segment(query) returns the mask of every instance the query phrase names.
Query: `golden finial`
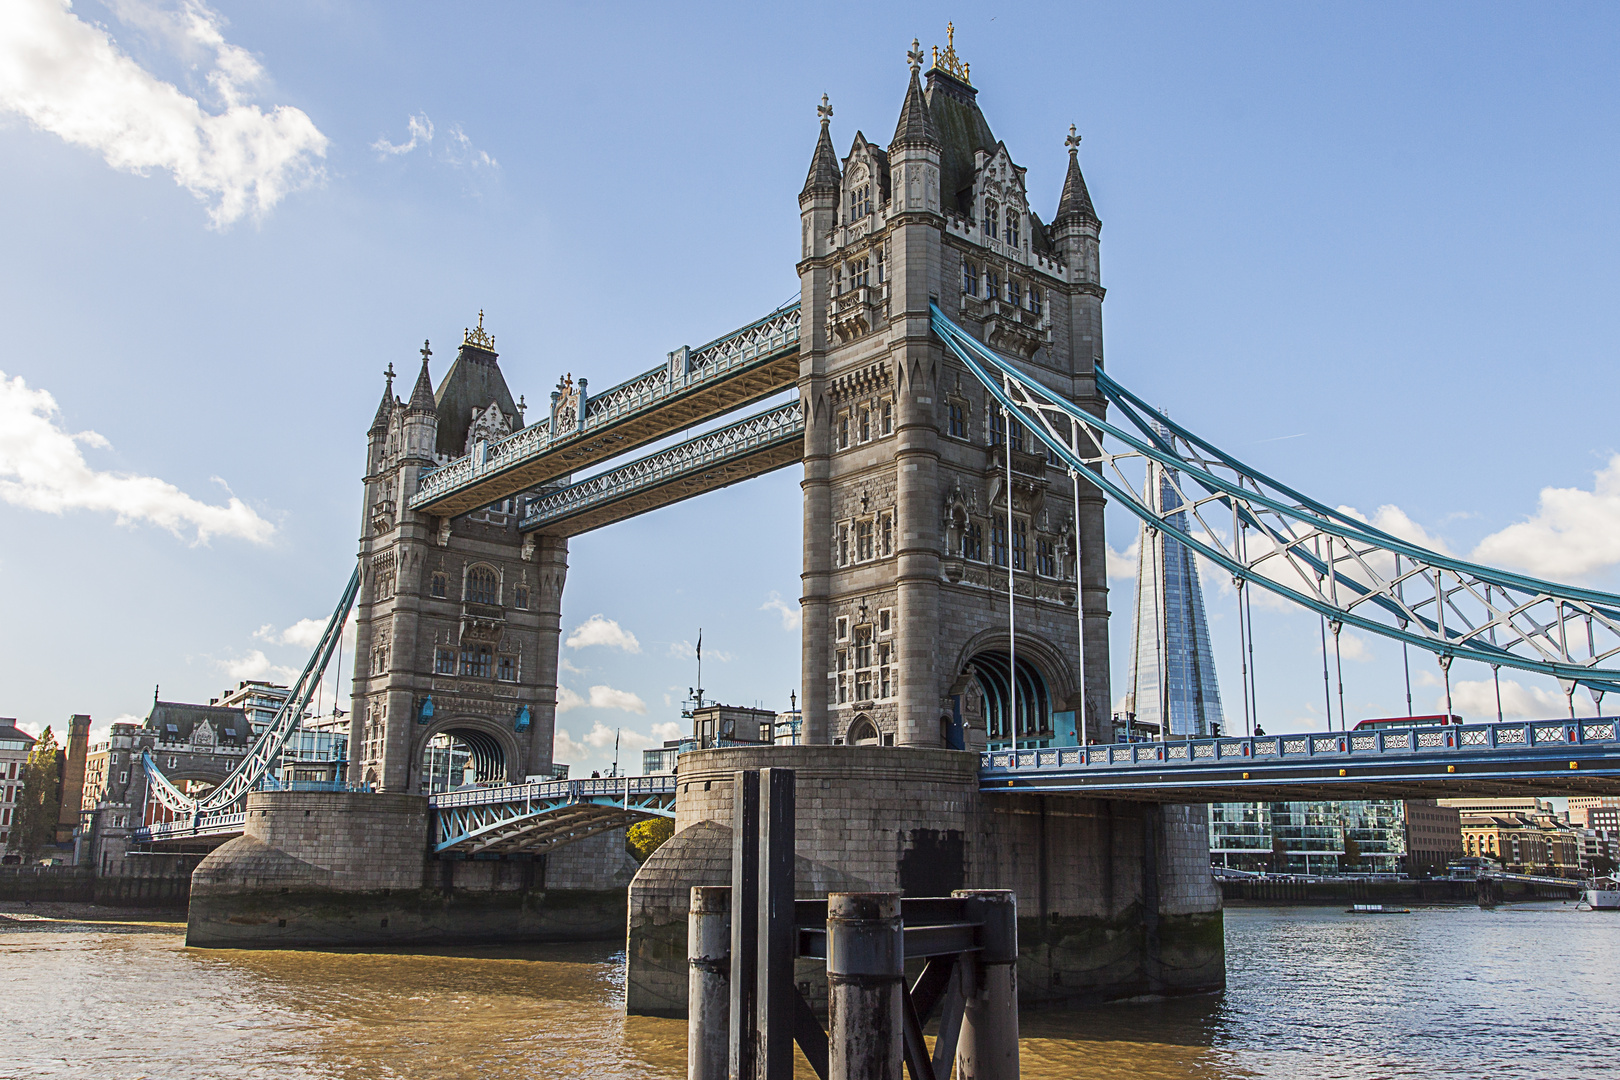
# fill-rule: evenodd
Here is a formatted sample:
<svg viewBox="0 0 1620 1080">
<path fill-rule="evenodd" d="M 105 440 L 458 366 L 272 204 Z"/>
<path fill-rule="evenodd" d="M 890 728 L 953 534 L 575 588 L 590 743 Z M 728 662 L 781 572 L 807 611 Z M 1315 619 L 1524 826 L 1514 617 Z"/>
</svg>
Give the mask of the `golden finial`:
<svg viewBox="0 0 1620 1080">
<path fill-rule="evenodd" d="M 494 351 L 495 340 L 492 335 L 486 332 L 483 325 L 484 311 L 480 308 L 477 328 L 464 329 L 464 344 L 480 348 L 489 351 Z"/>
<path fill-rule="evenodd" d="M 954 49 L 954 22 L 947 22 L 947 46 L 942 53 L 936 45 L 933 50 L 933 67 L 953 77 L 966 85 L 971 86 L 970 67 L 959 58 Z"/>
</svg>

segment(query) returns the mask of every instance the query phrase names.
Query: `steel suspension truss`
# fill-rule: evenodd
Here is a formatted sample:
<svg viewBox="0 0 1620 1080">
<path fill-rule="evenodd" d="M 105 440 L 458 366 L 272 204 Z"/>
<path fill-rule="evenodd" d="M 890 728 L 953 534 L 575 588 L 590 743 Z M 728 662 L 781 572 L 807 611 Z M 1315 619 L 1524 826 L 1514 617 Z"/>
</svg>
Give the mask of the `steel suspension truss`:
<svg viewBox="0 0 1620 1080">
<path fill-rule="evenodd" d="M 199 799 L 186 795 L 165 776 L 149 750 L 143 751 L 143 762 L 149 781 L 149 791 L 168 811 L 194 818 L 241 809 L 237 804 L 264 779 L 270 767 L 281 754 L 315 693 L 339 640 L 341 631 L 359 590 L 361 576 L 357 565 L 314 651 L 286 700 L 243 758 L 219 785 Z"/>
<path fill-rule="evenodd" d="M 1455 658 L 1551 676 L 1571 695 L 1578 684 L 1589 688 L 1597 702 L 1608 691 L 1620 689 L 1620 596 L 1545 581 L 1448 557 L 1393 536 L 1347 511 L 1326 506 L 1248 466 L 1151 407 L 1097 367 L 1097 389 L 1137 429 L 1134 433 L 1100 419 L 1043 385 L 976 339 L 933 306 L 932 329 L 992 395 L 1070 469 L 1144 521 L 1231 574 L 1238 589 L 1250 583 L 1327 618 L 1336 635 L 1345 625 L 1429 651 L 1447 671 Z M 1171 484 L 1182 505 L 1155 497 L 1142 473 Z"/>
<path fill-rule="evenodd" d="M 471 855 L 542 851 L 653 817 L 673 818 L 676 789 L 675 776 L 648 776 L 538 782 L 439 794 L 430 800 L 435 812 L 434 853 L 456 852 Z"/>
</svg>

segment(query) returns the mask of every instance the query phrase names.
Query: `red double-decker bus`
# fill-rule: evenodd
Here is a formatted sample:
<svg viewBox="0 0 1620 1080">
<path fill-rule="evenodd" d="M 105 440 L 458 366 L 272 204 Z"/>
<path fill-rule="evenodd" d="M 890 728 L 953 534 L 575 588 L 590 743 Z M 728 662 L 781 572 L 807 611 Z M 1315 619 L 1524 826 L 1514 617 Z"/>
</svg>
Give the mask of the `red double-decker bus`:
<svg viewBox="0 0 1620 1080">
<path fill-rule="evenodd" d="M 1388 728 L 1405 728 L 1423 726 L 1461 725 L 1464 721 L 1461 716 L 1454 714 L 1427 715 L 1370 719 L 1359 721 L 1354 731 Z"/>
</svg>

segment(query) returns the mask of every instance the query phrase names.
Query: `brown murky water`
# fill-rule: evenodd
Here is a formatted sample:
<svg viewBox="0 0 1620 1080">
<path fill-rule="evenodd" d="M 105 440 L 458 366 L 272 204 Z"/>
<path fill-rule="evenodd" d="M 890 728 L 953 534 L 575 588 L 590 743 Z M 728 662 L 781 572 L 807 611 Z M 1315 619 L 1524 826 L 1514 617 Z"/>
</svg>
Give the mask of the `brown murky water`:
<svg viewBox="0 0 1620 1080">
<path fill-rule="evenodd" d="M 376 954 L 187 950 L 179 926 L 0 920 L 0 1077 L 149 1078 L 505 1078 L 509 1077 L 676 1078 L 684 1076 L 684 1022 L 622 1016 L 623 955 L 607 944 Z M 1223 994 L 1025 1015 L 1022 1022 L 1025 1078 L 1330 1078 L 1435 1077 L 1620 1078 L 1620 914 L 1576 912 L 1569 904 L 1517 908 L 1417 910 L 1410 916 L 1356 917 L 1331 909 L 1239 910 L 1227 912 L 1229 987 Z"/>
</svg>

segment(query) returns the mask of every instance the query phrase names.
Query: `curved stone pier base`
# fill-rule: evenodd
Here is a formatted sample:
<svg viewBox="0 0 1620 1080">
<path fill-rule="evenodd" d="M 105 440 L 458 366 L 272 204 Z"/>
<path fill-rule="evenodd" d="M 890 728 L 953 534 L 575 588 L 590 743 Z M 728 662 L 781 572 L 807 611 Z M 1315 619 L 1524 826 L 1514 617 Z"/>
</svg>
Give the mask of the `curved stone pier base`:
<svg viewBox="0 0 1620 1080">
<path fill-rule="evenodd" d="M 684 1016 L 687 978 L 685 925 L 691 885 L 729 885 L 733 774 L 744 768 L 787 767 L 797 770 L 797 891 L 802 898 L 837 891 L 900 891 L 910 896 L 947 895 L 960 888 L 1016 890 L 1019 908 L 1019 997 L 1025 1005 L 1213 990 L 1225 985 L 1221 895 L 1211 876 L 1203 809 L 1058 796 L 980 794 L 976 753 L 903 747 L 782 746 L 707 750 L 681 756 L 675 836 L 639 869 L 629 894 L 627 1010 L 633 1014 Z"/>
<path fill-rule="evenodd" d="M 428 857 L 428 802 L 426 797 L 386 793 L 265 792 L 248 795 L 245 834 L 213 851 L 192 874 L 187 944 L 205 947 L 296 947 L 610 939 L 623 932 L 626 889 L 634 862 L 623 853 L 623 832 L 604 834 L 560 850 L 549 859 L 442 861 Z"/>
</svg>

